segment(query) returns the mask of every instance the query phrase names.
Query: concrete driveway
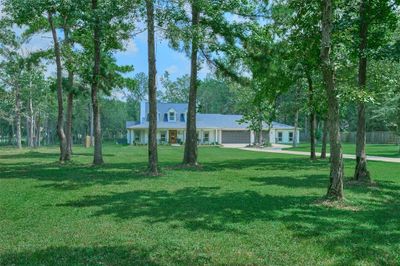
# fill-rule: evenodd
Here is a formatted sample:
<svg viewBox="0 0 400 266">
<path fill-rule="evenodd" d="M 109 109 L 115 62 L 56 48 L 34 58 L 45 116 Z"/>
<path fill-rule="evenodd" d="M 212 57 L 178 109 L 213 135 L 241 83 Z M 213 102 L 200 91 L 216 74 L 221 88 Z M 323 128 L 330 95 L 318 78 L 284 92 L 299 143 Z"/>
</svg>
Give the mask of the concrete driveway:
<svg viewBox="0 0 400 266">
<path fill-rule="evenodd" d="M 301 155 L 306 156 L 310 156 L 310 152 L 295 151 L 287 150 L 283 150 L 283 148 L 288 148 L 292 147 L 289 145 L 277 144 L 273 144 L 272 147 L 264 148 L 247 147 L 247 145 L 241 144 L 226 144 L 221 147 L 226 148 L 237 148 L 243 150 L 257 152 L 277 153 L 284 154 Z M 400 163 L 400 158 L 381 157 L 379 156 L 367 156 L 367 160 L 374 161 L 391 162 L 396 163 Z M 343 158 L 348 159 L 355 159 L 355 155 L 347 154 L 343 154 Z M 317 153 L 316 154 L 319 158 L 320 154 L 321 153 Z M 329 153 L 327 155 L 329 158 Z"/>
</svg>

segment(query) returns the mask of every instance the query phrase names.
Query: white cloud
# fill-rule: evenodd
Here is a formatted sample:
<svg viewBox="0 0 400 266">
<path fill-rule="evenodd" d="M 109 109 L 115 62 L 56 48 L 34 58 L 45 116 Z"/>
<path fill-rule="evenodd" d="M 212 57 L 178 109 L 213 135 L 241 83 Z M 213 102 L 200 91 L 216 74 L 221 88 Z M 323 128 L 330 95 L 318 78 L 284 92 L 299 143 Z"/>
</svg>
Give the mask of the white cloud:
<svg viewBox="0 0 400 266">
<path fill-rule="evenodd" d="M 177 73 L 178 69 L 179 68 L 175 65 L 171 65 L 164 70 L 166 71 L 170 74 L 174 74 Z"/>
<path fill-rule="evenodd" d="M 126 44 L 126 51 L 124 51 L 124 53 L 131 54 L 136 54 L 139 50 L 136 44 L 133 39 L 129 39 L 129 40 Z"/>
<path fill-rule="evenodd" d="M 125 42 L 124 46 L 125 48 L 125 50 L 123 51 L 118 51 L 116 54 L 116 56 L 123 56 L 121 57 L 130 56 L 136 55 L 139 51 L 139 50 L 134 40 L 133 39 L 129 39 L 129 41 Z"/>
</svg>

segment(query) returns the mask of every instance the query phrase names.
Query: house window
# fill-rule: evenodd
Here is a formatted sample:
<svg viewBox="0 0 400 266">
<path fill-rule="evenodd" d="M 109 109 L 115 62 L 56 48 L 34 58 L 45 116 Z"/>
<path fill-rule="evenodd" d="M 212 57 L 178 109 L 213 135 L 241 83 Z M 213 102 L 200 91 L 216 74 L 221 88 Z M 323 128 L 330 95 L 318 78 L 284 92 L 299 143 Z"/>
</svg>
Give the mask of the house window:
<svg viewBox="0 0 400 266">
<path fill-rule="evenodd" d="M 165 112 L 163 121 L 166 122 L 168 121 L 168 114 L 166 113 Z"/>
<path fill-rule="evenodd" d="M 162 142 L 166 142 L 166 132 L 164 131 L 160 133 L 160 141 Z"/>
<path fill-rule="evenodd" d="M 168 121 L 170 121 L 175 122 L 176 120 L 176 118 L 175 111 L 171 110 L 168 112 Z"/>
<path fill-rule="evenodd" d="M 186 114 L 182 113 L 180 115 L 180 120 L 181 122 L 185 122 L 185 115 Z"/>
<path fill-rule="evenodd" d="M 283 132 L 278 132 L 278 142 L 282 142 L 283 140 Z"/>
<path fill-rule="evenodd" d="M 149 114 L 147 114 L 146 121 L 149 121 Z"/>
<path fill-rule="evenodd" d="M 135 132 L 135 136 L 134 134 L 135 138 L 135 142 L 140 142 L 140 132 Z"/>
<path fill-rule="evenodd" d="M 289 132 L 289 142 L 292 142 L 293 140 L 293 132 Z"/>
<path fill-rule="evenodd" d="M 203 141 L 205 142 L 209 142 L 209 132 L 204 132 L 204 136 Z"/>
</svg>

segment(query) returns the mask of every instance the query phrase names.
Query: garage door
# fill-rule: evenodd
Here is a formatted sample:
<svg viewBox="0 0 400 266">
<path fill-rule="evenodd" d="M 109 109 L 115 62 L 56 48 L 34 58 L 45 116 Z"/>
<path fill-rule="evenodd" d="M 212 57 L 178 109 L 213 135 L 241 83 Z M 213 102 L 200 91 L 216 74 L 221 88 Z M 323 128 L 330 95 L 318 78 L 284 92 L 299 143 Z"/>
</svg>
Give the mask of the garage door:
<svg viewBox="0 0 400 266">
<path fill-rule="evenodd" d="M 222 143 L 225 144 L 242 144 L 240 143 L 246 144 L 250 143 L 250 131 L 222 131 Z"/>
</svg>

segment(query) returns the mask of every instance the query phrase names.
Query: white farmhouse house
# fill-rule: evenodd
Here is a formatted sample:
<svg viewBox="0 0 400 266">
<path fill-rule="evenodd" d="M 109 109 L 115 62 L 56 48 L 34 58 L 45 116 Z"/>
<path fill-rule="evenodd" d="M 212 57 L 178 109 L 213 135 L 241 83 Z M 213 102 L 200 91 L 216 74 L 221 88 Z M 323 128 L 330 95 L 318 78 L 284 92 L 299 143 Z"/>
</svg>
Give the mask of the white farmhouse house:
<svg viewBox="0 0 400 266">
<path fill-rule="evenodd" d="M 198 140 L 200 144 L 252 144 L 257 141 L 255 133 L 248 128 L 248 124 L 237 122 L 243 117 L 239 115 L 208 114 L 197 113 L 196 118 L 196 123 L 198 135 Z M 157 106 L 157 139 L 159 143 L 166 143 L 175 144 L 185 142 L 185 135 L 187 116 L 188 104 L 184 103 L 158 103 Z M 149 106 L 148 102 L 141 102 L 140 107 L 140 121 L 127 121 L 126 123 L 128 144 L 147 144 L 148 140 L 148 130 L 149 124 L 148 120 L 149 114 Z M 269 136 L 270 143 L 292 143 L 294 134 L 295 127 L 275 122 L 273 121 Z M 267 132 L 265 131 L 262 135 L 266 138 Z M 299 134 L 297 134 L 297 142 L 299 142 Z"/>
</svg>

